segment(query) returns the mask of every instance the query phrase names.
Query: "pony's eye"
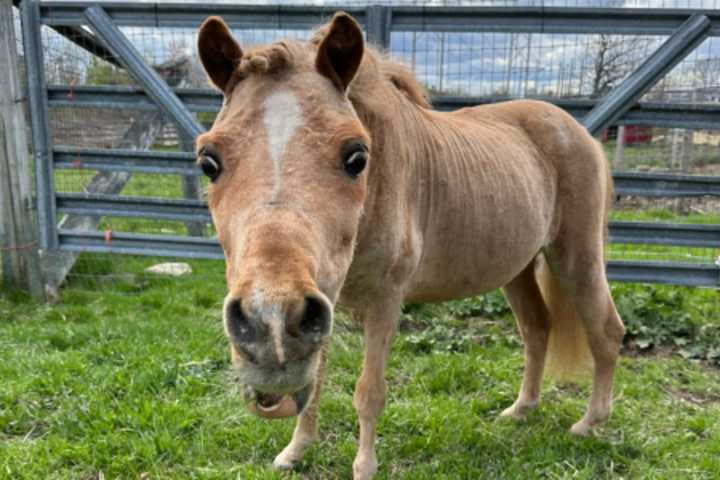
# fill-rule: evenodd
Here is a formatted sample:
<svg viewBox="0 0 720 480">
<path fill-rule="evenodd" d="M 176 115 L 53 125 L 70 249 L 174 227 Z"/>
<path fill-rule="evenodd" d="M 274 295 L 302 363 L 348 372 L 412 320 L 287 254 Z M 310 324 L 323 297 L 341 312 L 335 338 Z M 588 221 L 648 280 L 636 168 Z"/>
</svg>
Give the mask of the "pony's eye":
<svg viewBox="0 0 720 480">
<path fill-rule="evenodd" d="M 203 154 L 200 159 L 200 167 L 205 175 L 209 178 L 211 182 L 215 181 L 218 177 L 222 171 L 222 167 L 219 161 L 215 157 L 208 154 Z"/>
<path fill-rule="evenodd" d="M 360 175 L 367 165 L 368 157 L 367 147 L 362 144 L 355 144 L 343 154 L 343 168 L 347 175 L 353 178 L 357 178 Z"/>
</svg>

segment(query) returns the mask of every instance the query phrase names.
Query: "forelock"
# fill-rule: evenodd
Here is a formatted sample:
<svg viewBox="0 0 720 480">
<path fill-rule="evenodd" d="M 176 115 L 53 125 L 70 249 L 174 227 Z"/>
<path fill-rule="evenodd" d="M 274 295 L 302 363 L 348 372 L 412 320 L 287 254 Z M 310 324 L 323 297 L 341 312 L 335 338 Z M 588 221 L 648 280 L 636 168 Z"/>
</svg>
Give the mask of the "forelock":
<svg viewBox="0 0 720 480">
<path fill-rule="evenodd" d="M 248 49 L 243 55 L 235 69 L 232 80 L 233 85 L 230 88 L 237 82 L 251 75 L 256 74 L 260 75 L 277 74 L 297 67 L 303 63 L 303 59 L 307 56 L 304 48 L 302 44 L 293 40 L 284 40 L 272 44 Z"/>
</svg>

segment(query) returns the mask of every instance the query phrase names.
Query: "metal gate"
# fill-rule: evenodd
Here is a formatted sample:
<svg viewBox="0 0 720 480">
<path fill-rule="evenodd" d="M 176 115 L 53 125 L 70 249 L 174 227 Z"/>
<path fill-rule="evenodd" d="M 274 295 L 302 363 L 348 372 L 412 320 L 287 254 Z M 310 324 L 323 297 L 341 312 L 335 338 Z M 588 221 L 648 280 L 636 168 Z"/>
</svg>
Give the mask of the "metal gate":
<svg viewBox="0 0 720 480">
<path fill-rule="evenodd" d="M 194 114 L 219 110 L 221 95 L 211 90 L 168 85 L 161 68 L 150 68 L 119 27 L 175 27 L 196 28 L 208 15 L 221 15 L 234 29 L 311 29 L 339 8 L 294 6 L 145 3 L 118 2 L 94 5 L 84 2 L 58 2 L 25 0 L 20 3 L 35 158 L 40 242 L 43 250 L 55 254 L 49 269 L 49 283 L 58 284 L 71 268 L 78 252 L 93 252 L 223 259 L 223 255 L 216 239 L 202 236 L 202 227 L 190 236 L 104 231 L 98 228 L 100 217 L 127 217 L 186 222 L 189 231 L 210 221 L 206 203 L 197 195 L 199 186 L 191 141 L 204 130 Z M 579 8 L 397 7 L 372 5 L 365 7 L 350 6 L 343 8 L 364 25 L 369 41 L 384 49 L 390 49 L 392 32 L 508 32 L 568 34 L 631 34 L 668 36 L 667 40 L 616 88 L 599 100 L 549 98 L 583 122 L 594 135 L 611 125 L 637 124 L 682 128 L 719 129 L 720 105 L 638 103 L 641 96 L 708 36 L 720 36 L 720 11 Z M 133 148 L 115 149 L 81 148 L 52 144 L 50 110 L 70 106 L 74 108 L 134 109 L 148 113 L 137 117 L 125 134 L 133 139 Z M 41 30 L 47 26 L 103 61 L 121 66 L 140 86 L 46 85 Z M 720 249 L 720 226 L 631 221 L 610 223 L 611 242 Z M 612 280 L 712 286 L 720 286 L 720 263 L 689 263 L 623 260 L 609 262 L 609 275 Z M 645 197 L 720 197 L 720 177 L 628 172 L 614 172 L 617 194 Z M 135 172 L 179 175 L 185 178 L 186 199 L 169 199 L 120 195 L 125 174 Z M 54 172 L 69 169 L 100 172 L 81 194 L 55 191 Z M 184 151 L 168 152 L 151 150 L 147 132 L 157 132 L 163 123 L 160 119 L 171 119 L 180 135 Z M 433 96 L 434 107 L 444 110 L 503 100 L 503 97 Z"/>
</svg>

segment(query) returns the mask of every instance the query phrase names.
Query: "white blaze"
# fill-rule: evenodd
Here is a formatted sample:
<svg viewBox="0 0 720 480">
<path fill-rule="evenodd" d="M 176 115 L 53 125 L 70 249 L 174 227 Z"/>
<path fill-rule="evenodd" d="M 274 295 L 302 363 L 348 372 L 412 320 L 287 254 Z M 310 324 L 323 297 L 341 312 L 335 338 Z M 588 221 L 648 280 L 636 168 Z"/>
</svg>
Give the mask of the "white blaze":
<svg viewBox="0 0 720 480">
<path fill-rule="evenodd" d="M 301 107 L 295 94 L 286 90 L 273 93 L 266 98 L 264 105 L 264 124 L 267 135 L 270 156 L 274 166 L 274 184 L 272 200 L 276 199 L 280 191 L 283 156 L 287 145 L 296 131 L 304 122 Z"/>
<path fill-rule="evenodd" d="M 283 341 L 284 321 L 281 309 L 279 304 L 266 302 L 264 290 L 256 290 L 252 298 L 254 307 L 261 317 L 269 326 L 274 345 L 277 358 L 280 363 L 285 363 L 285 355 Z"/>
</svg>

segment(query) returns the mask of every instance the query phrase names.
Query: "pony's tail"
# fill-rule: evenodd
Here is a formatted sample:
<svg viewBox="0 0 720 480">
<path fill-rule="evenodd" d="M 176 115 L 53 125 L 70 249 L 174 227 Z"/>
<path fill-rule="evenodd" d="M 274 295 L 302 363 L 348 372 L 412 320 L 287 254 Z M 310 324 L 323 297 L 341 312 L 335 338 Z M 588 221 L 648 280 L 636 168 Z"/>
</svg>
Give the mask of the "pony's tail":
<svg viewBox="0 0 720 480">
<path fill-rule="evenodd" d="M 574 381 L 586 376 L 592 371 L 593 363 L 585 329 L 577 315 L 575 309 L 542 255 L 536 265 L 535 275 L 544 301 L 549 311 L 551 324 L 549 335 L 545 370 L 550 377 L 559 381 Z"/>
</svg>

